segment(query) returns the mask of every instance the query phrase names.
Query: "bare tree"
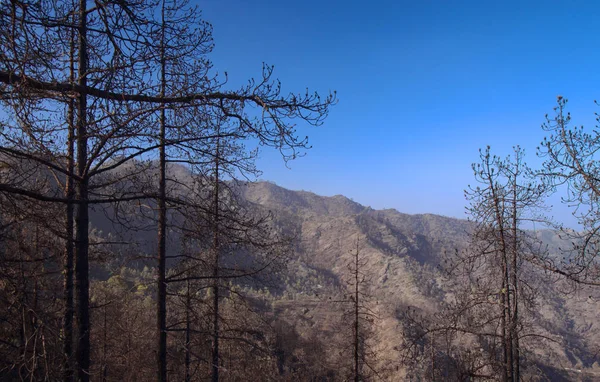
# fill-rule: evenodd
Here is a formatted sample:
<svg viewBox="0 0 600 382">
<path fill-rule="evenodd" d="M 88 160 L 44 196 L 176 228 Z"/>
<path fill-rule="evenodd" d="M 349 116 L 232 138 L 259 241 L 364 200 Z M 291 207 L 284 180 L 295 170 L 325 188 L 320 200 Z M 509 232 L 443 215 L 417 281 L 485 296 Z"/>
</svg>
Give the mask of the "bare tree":
<svg viewBox="0 0 600 382">
<path fill-rule="evenodd" d="M 203 134 L 187 130 L 174 141 L 166 140 L 166 107 L 181 108 L 185 105 L 205 115 L 207 121 L 216 113 L 237 124 L 236 138 L 256 137 L 262 144 L 276 147 L 286 160 L 295 158 L 307 145 L 306 140 L 298 138 L 292 120 L 299 119 L 314 125 L 322 123 L 335 99 L 333 94 L 322 100 L 315 93 L 281 95 L 279 82 L 272 80 L 273 68 L 265 65 L 260 79 L 235 90 L 224 90 L 226 84 L 210 76 L 195 76 L 189 86 L 167 95 L 164 75 L 160 75 L 158 83 L 148 82 L 153 73 L 165 73 L 166 58 L 175 57 L 171 62 L 192 62 L 194 52 L 182 50 L 173 55 L 163 50 L 159 69 L 148 58 L 154 46 L 151 39 L 162 26 L 175 24 L 174 17 L 166 21 L 151 2 L 96 2 L 92 5 L 82 0 L 77 3 L 57 1 L 47 8 L 25 2 L 2 3 L 2 41 L 8 54 L 3 56 L 0 69 L 3 102 L 9 115 L 2 134 L 1 153 L 17 160 L 26 159 L 73 181 L 74 196 L 72 201 L 49 188 L 42 189 L 31 182 L 22 183 L 22 173 L 0 185 L 0 191 L 49 203 L 74 205 L 76 318 L 77 324 L 76 368 L 79 380 L 88 380 L 90 364 L 89 317 L 89 209 L 92 204 L 109 205 L 130 200 L 158 199 L 163 213 L 166 195 L 158 195 L 151 189 L 125 186 L 137 177 L 136 171 L 115 177 L 114 170 L 127 163 L 161 149 L 166 158 L 166 146 L 184 148 Z M 64 130 L 55 127 L 46 116 L 69 107 L 70 100 L 74 100 L 75 150 L 69 151 Z M 164 333 L 159 329 L 159 380 L 165 380 L 166 365 Z M 210 40 L 210 30 L 205 23 L 189 26 L 191 30 L 209 31 L 205 42 Z M 69 36 L 73 31 L 77 42 L 73 54 L 63 54 L 70 51 Z M 158 133 L 153 123 L 156 110 L 163 121 Z M 74 171 L 70 171 L 69 160 L 63 161 L 65 147 L 68 154 L 73 156 Z M 75 68 L 63 60 L 64 56 L 77 58 Z M 263 111 L 258 118 L 247 110 L 253 107 Z M 167 310 L 159 306 L 159 327 Z M 198 73 L 210 69 L 210 65 L 203 64 Z M 180 8 L 174 12 L 197 12 Z M 164 49 L 167 40 L 159 39 Z M 71 240 L 67 232 L 61 237 Z"/>
<path fill-rule="evenodd" d="M 364 255 L 360 238 L 357 234 L 351 253 L 351 258 L 347 265 L 348 269 L 348 277 L 346 281 L 344 298 L 337 301 L 343 304 L 343 322 L 350 323 L 349 327 L 351 334 L 350 349 L 351 359 L 350 378 L 355 381 L 365 381 L 375 379 L 378 375 L 375 363 L 376 355 L 372 348 L 373 330 L 374 322 L 378 317 L 374 307 L 373 298 L 371 292 L 371 283 L 367 268 L 368 258 Z"/>
<path fill-rule="evenodd" d="M 527 274 L 521 271 L 525 261 L 531 261 L 534 257 L 530 250 L 535 247 L 530 244 L 534 239 L 521 228 L 526 221 L 539 220 L 539 212 L 543 205 L 545 190 L 543 185 L 535 182 L 533 175 L 523 160 L 524 152 L 517 145 L 514 149 L 514 157 L 503 160 L 495 156 L 491 156 L 489 147 L 481 154 L 482 162 L 474 168 L 476 179 L 482 185 L 466 191 L 467 199 L 471 201 L 470 215 L 478 225 L 474 235 L 484 235 L 481 239 L 490 244 L 491 255 L 497 258 L 502 270 L 502 276 L 500 300 L 503 307 L 501 331 L 504 343 L 505 379 L 513 381 L 520 381 L 521 354 L 519 338 L 522 325 L 518 309 L 526 300 L 519 279 Z"/>
<path fill-rule="evenodd" d="M 528 221 L 539 219 L 546 190 L 544 186 L 536 181 L 533 173 L 525 164 L 523 151 L 518 147 L 514 147 L 514 156 L 503 159 L 491 154 L 489 146 L 485 151 L 480 151 L 480 162 L 473 165 L 477 185 L 464 192 L 469 203 L 468 212 L 474 225 L 469 248 L 465 251 L 457 251 L 446 258 L 443 268 L 452 279 L 453 298 L 443 304 L 441 309 L 429 319 L 410 310 L 406 315 L 407 322 L 405 352 L 414 356 L 423 353 L 424 343 L 428 343 L 431 354 L 431 378 L 436 379 L 435 364 L 445 373 L 453 373 L 458 378 L 500 378 L 504 381 L 522 381 L 523 347 L 521 339 L 536 336 L 538 332 L 528 318 L 536 303 L 536 281 L 532 274 L 532 264 L 541 256 L 537 239 L 523 228 Z M 440 353 L 444 356 L 437 362 L 436 353 Z"/>
<path fill-rule="evenodd" d="M 600 136 L 597 130 L 587 131 L 584 127 L 571 126 L 571 115 L 566 110 L 567 100 L 559 95 L 553 118 L 546 116 L 547 122 L 541 127 L 550 135 L 541 142 L 537 155 L 544 159 L 542 169 L 537 172 L 548 185 L 556 189 L 566 190 L 566 194 L 562 199 L 563 203 L 573 208 L 573 214 L 582 230 L 576 230 L 560 227 L 562 237 L 572 245 L 565 245 L 562 249 L 565 256 L 561 258 L 546 257 L 539 263 L 545 268 L 563 276 L 576 283 L 596 286 L 600 285 L 599 245 L 600 241 L 600 206 L 598 202 L 600 195 L 600 169 L 597 159 L 597 153 L 600 146 Z"/>
</svg>

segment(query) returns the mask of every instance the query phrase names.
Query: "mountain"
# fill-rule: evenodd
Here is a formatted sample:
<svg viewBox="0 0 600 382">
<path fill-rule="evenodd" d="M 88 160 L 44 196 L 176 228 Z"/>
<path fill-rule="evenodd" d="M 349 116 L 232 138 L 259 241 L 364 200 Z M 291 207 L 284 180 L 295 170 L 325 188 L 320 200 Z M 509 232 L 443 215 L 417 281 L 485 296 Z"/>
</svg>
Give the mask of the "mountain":
<svg viewBox="0 0 600 382">
<path fill-rule="evenodd" d="M 322 369 L 338 369 L 346 357 L 345 348 L 353 335 L 348 314 L 348 287 L 352 281 L 351 264 L 358 247 L 361 259 L 360 271 L 369 287 L 367 293 L 373 324 L 370 330 L 370 350 L 377 356 L 373 366 L 384 381 L 410 379 L 409 371 L 400 366 L 407 313 L 416 311 L 428 319 L 436 316 L 457 292 L 457 282 L 439 269 L 446 258 L 457 251 L 463 251 L 469 246 L 469 234 L 474 225 L 466 220 L 430 214 L 408 215 L 392 209 L 375 210 L 355 202 L 341 195 L 327 197 L 304 191 L 292 191 L 268 182 L 231 182 L 231 186 L 245 203 L 259 211 L 268 212 L 273 216 L 272 226 L 292 240 L 292 251 L 285 260 L 285 267 L 267 275 L 265 285 L 248 283 L 244 286 L 267 294 L 270 305 L 259 308 L 276 322 L 289 337 L 293 331 L 298 338 L 290 343 L 305 343 L 314 354 L 288 344 L 288 352 L 312 367 L 319 363 Z M 527 323 L 534 329 L 524 341 L 523 356 L 529 366 L 527 375 L 534 380 L 600 380 L 600 369 L 597 346 L 600 342 L 600 329 L 596 320 L 600 309 L 600 291 L 574 288 L 538 269 L 530 268 L 530 285 L 533 302 Z M 144 224 L 146 217 L 131 217 L 142 229 L 130 233 L 126 240 L 138 240 L 141 252 L 152 252 L 155 228 L 152 223 Z M 119 223 L 111 218 L 112 211 L 95 211 L 91 223 L 98 231 L 98 236 L 119 235 Z M 534 233 L 556 257 L 561 240 L 554 231 L 542 230 Z M 178 251 L 180 239 L 175 231 L 170 235 L 171 251 Z M 176 167 L 178 182 L 184 183 L 189 175 L 183 168 Z"/>
<path fill-rule="evenodd" d="M 289 285 L 295 285 L 300 295 L 293 303 L 282 303 L 292 316 L 300 314 L 303 318 L 295 321 L 308 321 L 303 326 L 327 330 L 328 312 L 336 310 L 329 304 L 320 302 L 314 295 L 322 292 L 322 288 L 342 285 L 349 277 L 348 265 L 352 260 L 352 252 L 356 246 L 356 238 L 360 237 L 360 253 L 366 260 L 364 271 L 369 277 L 372 300 L 376 302 L 378 316 L 375 327 L 376 351 L 380 356 L 380 366 L 396 362 L 398 355 L 395 351 L 401 344 L 401 313 L 411 306 L 433 314 L 452 292 L 453 284 L 437 269 L 446 254 L 467 248 L 472 224 L 465 220 L 430 214 L 407 215 L 392 209 L 378 210 L 363 206 L 341 195 L 326 197 L 305 191 L 291 191 L 268 182 L 258 182 L 241 185 L 241 192 L 245 199 L 269 210 L 276 216 L 277 223 L 296 233 L 296 246 Z M 600 341 L 600 333 L 597 318 L 600 308 L 598 290 L 565 290 L 568 286 L 539 270 L 533 269 L 531 288 L 536 287 L 536 311 L 530 314 L 536 326 L 534 350 L 524 356 L 537 365 L 539 374 L 555 380 L 593 380 L 600 377 L 600 369 L 596 346 Z M 557 251 L 561 240 L 555 232 L 541 229 L 534 234 L 545 242 L 549 251 Z M 310 270 L 301 273 L 298 269 Z"/>
</svg>

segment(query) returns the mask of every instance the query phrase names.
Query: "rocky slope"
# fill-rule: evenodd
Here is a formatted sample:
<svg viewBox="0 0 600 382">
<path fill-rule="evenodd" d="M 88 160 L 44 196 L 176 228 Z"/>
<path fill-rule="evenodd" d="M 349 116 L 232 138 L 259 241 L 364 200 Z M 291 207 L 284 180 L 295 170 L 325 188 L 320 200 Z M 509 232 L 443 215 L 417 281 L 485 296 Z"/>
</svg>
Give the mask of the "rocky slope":
<svg viewBox="0 0 600 382">
<path fill-rule="evenodd" d="M 279 231 L 293 238 L 293 252 L 287 260 L 286 269 L 272 278 L 266 287 L 272 303 L 271 315 L 289 323 L 304 340 L 320 342 L 326 349 L 327 357 L 320 357 L 326 368 L 339 369 L 337 356 L 353 334 L 345 313 L 348 307 L 343 302 L 350 277 L 349 265 L 358 242 L 364 265 L 361 269 L 369 283 L 370 307 L 376 316 L 371 337 L 372 350 L 377 356 L 377 366 L 385 380 L 401 380 L 407 377 L 399 364 L 404 312 L 414 306 L 423 314 L 433 316 L 453 292 L 454 281 L 445 277 L 438 268 L 446 254 L 466 248 L 472 224 L 465 220 L 430 214 L 408 215 L 392 209 L 378 210 L 363 206 L 341 195 L 326 197 L 309 192 L 288 190 L 269 182 L 237 183 L 236 187 L 243 199 L 260 209 L 270 211 L 274 217 L 273 223 Z M 564 285 L 540 271 L 536 271 L 531 283 L 536 290 L 537 308 L 530 315 L 535 328 L 536 341 L 530 344 L 526 357 L 530 363 L 536 365 L 540 380 L 600 380 L 600 370 L 597 345 L 600 341 L 600 328 L 597 319 L 600 308 L 600 290 L 565 291 Z M 110 211 L 97 211 L 93 216 L 93 225 L 105 235 L 118 233 Z M 155 231 L 151 223 L 146 229 L 131 233 L 127 241 L 135 239 L 147 247 L 143 252 L 152 252 Z M 540 231 L 535 234 L 546 242 L 552 251 L 556 251 L 560 241 L 552 231 Z M 170 237 L 170 248 L 177 248 L 179 240 L 174 232 Z M 184 179 L 187 175 L 179 171 L 179 177 Z"/>
<path fill-rule="evenodd" d="M 304 191 L 291 191 L 267 182 L 245 184 L 241 189 L 246 199 L 272 211 L 280 225 L 295 233 L 297 241 L 295 260 L 290 263 L 286 293 L 294 295 L 294 299 L 279 303 L 281 308 L 296 318 L 297 324 L 331 331 L 331 312 L 338 308 L 314 296 L 323 295 L 323 289 L 339 287 L 349 278 L 348 267 L 359 236 L 361 255 L 367 259 L 364 271 L 370 279 L 372 300 L 376 303 L 378 317 L 375 333 L 377 352 L 382 355 L 380 365 L 392 364 L 399 357 L 395 351 L 401 343 L 399 313 L 411 305 L 433 313 L 447 294 L 452 293 L 452 281 L 444 278 L 437 268 L 445 253 L 462 249 L 467 245 L 470 223 L 464 220 L 429 214 L 409 215 L 393 210 L 375 210 L 361 205 L 343 196 L 323 197 Z M 535 343 L 534 350 L 527 357 L 534 358 L 539 370 L 553 380 L 593 380 L 600 377 L 600 370 L 596 347 L 600 340 L 597 318 L 600 308 L 597 291 L 585 290 L 564 294 L 564 285 L 539 271 L 534 277 L 538 290 L 538 310 L 531 316 L 535 318 L 536 335 L 548 337 Z M 556 250 L 558 240 L 554 232 L 537 232 L 537 236 L 548 242 L 550 250 Z"/>
</svg>

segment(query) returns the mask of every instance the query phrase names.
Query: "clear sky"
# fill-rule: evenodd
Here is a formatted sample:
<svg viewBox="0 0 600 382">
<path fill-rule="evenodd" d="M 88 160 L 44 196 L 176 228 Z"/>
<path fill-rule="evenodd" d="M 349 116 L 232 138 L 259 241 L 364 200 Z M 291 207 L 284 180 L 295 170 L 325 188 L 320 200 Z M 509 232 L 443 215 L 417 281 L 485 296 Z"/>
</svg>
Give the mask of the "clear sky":
<svg viewBox="0 0 600 382">
<path fill-rule="evenodd" d="M 287 91 L 302 91 L 307 87 L 322 93 L 337 89 L 339 102 L 324 125 L 318 128 L 300 127 L 300 134 L 309 136 L 313 149 L 286 168 L 275 152 L 264 149 L 259 162 L 263 177 L 287 188 L 308 190 L 324 195 L 343 194 L 373 208 L 394 208 L 407 213 L 433 213 L 464 218 L 464 188 L 473 181 L 470 164 L 478 159 L 478 149 L 489 144 L 496 153 L 506 155 L 516 143 L 527 149 L 528 163 L 536 165 L 535 148 L 545 135 L 540 127 L 546 113 L 551 113 L 558 94 L 568 97 L 574 123 L 594 127 L 595 99 L 600 97 L 600 50 L 600 2 L 592 1 L 328 1 L 204 0 L 198 2 L 205 19 L 213 24 L 216 48 L 212 57 L 216 69 L 228 72 L 231 85 L 241 84 L 248 78 L 259 75 L 262 61 L 275 65 L 275 73 Z"/>
</svg>

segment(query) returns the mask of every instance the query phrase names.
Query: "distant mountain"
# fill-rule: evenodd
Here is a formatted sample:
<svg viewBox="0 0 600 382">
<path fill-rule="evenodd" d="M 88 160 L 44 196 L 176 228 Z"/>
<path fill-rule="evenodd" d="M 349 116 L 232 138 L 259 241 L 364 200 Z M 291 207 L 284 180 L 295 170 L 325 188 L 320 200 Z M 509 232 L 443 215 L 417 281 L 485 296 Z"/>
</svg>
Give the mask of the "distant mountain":
<svg viewBox="0 0 600 382">
<path fill-rule="evenodd" d="M 437 268 L 445 253 L 467 248 L 472 223 L 465 220 L 430 214 L 408 215 L 392 209 L 376 210 L 361 205 L 343 196 L 323 197 L 307 191 L 292 191 L 267 182 L 244 184 L 241 188 L 243 196 L 248 200 L 272 211 L 280 225 L 292 227 L 297 236 L 296 257 L 291 269 L 309 268 L 315 274 L 291 272 L 291 277 L 296 279 L 289 284 L 305 286 L 301 291 L 308 297 L 297 299 L 295 312 L 300 312 L 300 306 L 310 307 L 311 325 L 327 327 L 327 323 L 318 323 L 317 318 L 327 317 L 326 312 L 332 308 L 326 304 L 314 304 L 309 296 L 323 288 L 324 280 L 328 280 L 329 285 L 339 285 L 348 279 L 348 266 L 357 236 L 361 238 L 361 253 L 368 259 L 365 272 L 369 275 L 372 285 L 371 294 L 378 303 L 380 320 L 376 331 L 378 351 L 393 362 L 398 355 L 392 350 L 400 344 L 398 312 L 409 306 L 416 306 L 432 313 L 448 293 L 452 293 L 452 281 L 444 278 Z M 540 367 L 553 380 L 563 380 L 600 377 L 600 371 L 597 346 L 600 342 L 600 332 L 597 320 L 600 309 L 599 299 L 590 299 L 587 292 L 561 294 L 564 285 L 539 271 L 535 281 L 540 285 L 539 297 L 539 311 L 535 314 L 540 333 L 554 340 L 542 342 L 536 351 Z M 534 233 L 556 257 L 561 240 L 555 231 L 543 230 Z M 294 305 L 287 303 L 288 310 Z"/>
<path fill-rule="evenodd" d="M 371 285 L 370 293 L 377 315 L 374 328 L 375 350 L 379 356 L 379 367 L 398 364 L 399 355 L 397 350 L 401 342 L 401 313 L 409 307 L 417 307 L 424 312 L 435 313 L 442 302 L 453 293 L 453 281 L 446 278 L 438 268 L 445 254 L 467 248 L 472 223 L 465 220 L 430 214 L 408 215 L 392 209 L 378 210 L 363 206 L 341 195 L 326 197 L 305 191 L 292 191 L 268 182 L 238 182 L 232 185 L 244 200 L 260 210 L 270 211 L 274 218 L 273 224 L 283 233 L 294 238 L 294 252 L 287 262 L 287 267 L 269 287 L 273 303 L 272 314 L 289 322 L 303 338 L 342 338 L 349 335 L 341 330 L 343 306 L 334 302 L 343 292 L 350 275 L 348 267 L 358 237 L 361 256 L 367 259 L 363 270 Z M 546 282 L 546 276 L 540 270 L 536 282 L 543 286 L 539 291 L 539 311 L 533 313 L 541 333 L 552 341 L 540 341 L 540 347 L 526 357 L 534 357 L 540 371 L 553 380 L 600 380 L 600 368 L 596 346 L 600 343 L 600 333 L 597 320 L 600 309 L 600 299 L 594 299 L 586 292 L 567 295 L 560 293 L 563 284 Z M 92 225 L 100 228 L 105 234 L 119 230 L 105 213 L 97 212 L 92 219 Z M 537 236 L 545 242 L 555 252 L 561 242 L 553 231 L 538 231 Z M 141 236 L 145 242 L 151 241 L 153 233 L 151 229 Z M 180 182 L 186 177 L 185 171 L 178 167 L 177 176 Z M 177 243 L 177 237 L 171 237 L 171 243 Z"/>
</svg>

